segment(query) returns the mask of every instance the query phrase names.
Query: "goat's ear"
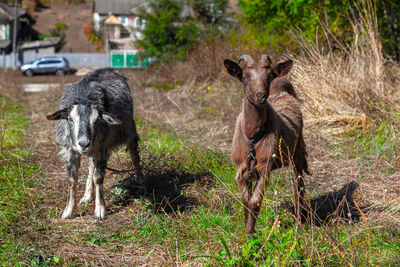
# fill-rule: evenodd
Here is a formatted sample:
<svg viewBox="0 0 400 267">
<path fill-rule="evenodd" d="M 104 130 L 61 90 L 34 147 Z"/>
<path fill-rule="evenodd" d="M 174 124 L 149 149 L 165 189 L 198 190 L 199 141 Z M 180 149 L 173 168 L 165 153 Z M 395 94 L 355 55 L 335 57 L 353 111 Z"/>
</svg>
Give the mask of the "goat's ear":
<svg viewBox="0 0 400 267">
<path fill-rule="evenodd" d="M 276 77 L 281 77 L 287 75 L 291 69 L 293 65 L 293 61 L 291 60 L 287 60 L 287 61 L 279 63 L 271 69 Z"/>
<path fill-rule="evenodd" d="M 122 124 L 122 121 L 118 119 L 114 116 L 111 114 L 107 112 L 102 112 L 101 116 L 101 120 L 105 122 L 110 125 L 117 125 Z"/>
<path fill-rule="evenodd" d="M 68 117 L 69 109 L 67 108 L 65 109 L 59 110 L 52 114 L 46 116 L 47 119 L 50 120 L 54 120 L 67 119 Z"/>
<path fill-rule="evenodd" d="M 237 78 L 241 81 L 243 81 L 242 72 L 242 70 L 240 66 L 235 62 L 231 60 L 227 59 L 225 59 L 224 62 L 224 64 L 229 74 Z"/>
</svg>

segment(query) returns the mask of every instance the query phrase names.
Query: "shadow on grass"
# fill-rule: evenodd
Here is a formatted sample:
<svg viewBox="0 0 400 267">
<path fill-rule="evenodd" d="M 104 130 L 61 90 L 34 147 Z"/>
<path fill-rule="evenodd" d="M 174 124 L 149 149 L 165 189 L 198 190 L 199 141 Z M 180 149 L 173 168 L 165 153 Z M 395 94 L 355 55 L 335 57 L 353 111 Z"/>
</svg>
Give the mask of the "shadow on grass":
<svg viewBox="0 0 400 267">
<path fill-rule="evenodd" d="M 190 173 L 177 170 L 164 170 L 160 171 L 145 171 L 143 176 L 138 179 L 137 175 L 132 175 L 118 182 L 114 185 L 116 192 L 117 198 L 113 203 L 125 206 L 135 199 L 145 198 L 152 203 L 152 208 L 155 213 L 161 212 L 172 213 L 177 211 L 181 211 L 189 210 L 198 205 L 198 201 L 195 197 L 184 195 L 184 187 L 197 182 L 204 185 L 211 183 L 211 175 L 208 173 Z"/>
<path fill-rule="evenodd" d="M 302 213 L 302 222 L 312 223 L 313 224 L 319 226 L 326 224 L 334 223 L 341 220 L 352 221 L 359 221 L 362 215 L 361 213 L 365 213 L 369 206 L 357 206 L 353 196 L 355 191 L 359 185 L 356 181 L 351 181 L 343 186 L 342 188 L 336 191 L 327 193 L 314 199 L 310 199 L 306 205 L 307 207 Z M 292 213 L 294 213 L 294 209 L 291 207 Z"/>
</svg>

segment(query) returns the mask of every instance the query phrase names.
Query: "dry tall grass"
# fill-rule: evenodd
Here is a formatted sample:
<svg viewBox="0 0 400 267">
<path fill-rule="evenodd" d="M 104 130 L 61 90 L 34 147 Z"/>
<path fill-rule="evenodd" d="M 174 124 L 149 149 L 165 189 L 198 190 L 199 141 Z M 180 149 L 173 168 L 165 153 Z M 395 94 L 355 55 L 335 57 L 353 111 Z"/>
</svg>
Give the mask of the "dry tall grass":
<svg viewBox="0 0 400 267">
<path fill-rule="evenodd" d="M 323 47 L 317 42 L 311 42 L 300 37 L 297 38 L 303 48 L 303 54 L 297 58 L 291 78 L 295 84 L 304 100 L 304 110 L 315 119 L 329 121 L 340 121 L 348 123 L 365 123 L 368 117 L 389 117 L 390 113 L 396 106 L 396 101 L 400 96 L 396 91 L 392 80 L 388 79 L 386 72 L 388 60 L 385 59 L 382 53 L 382 46 L 378 29 L 375 8 L 369 0 L 359 5 L 357 11 L 357 16 L 352 15 L 351 19 L 354 39 L 350 44 L 338 39 L 325 28 L 326 35 L 335 43 L 335 47 Z"/>
</svg>

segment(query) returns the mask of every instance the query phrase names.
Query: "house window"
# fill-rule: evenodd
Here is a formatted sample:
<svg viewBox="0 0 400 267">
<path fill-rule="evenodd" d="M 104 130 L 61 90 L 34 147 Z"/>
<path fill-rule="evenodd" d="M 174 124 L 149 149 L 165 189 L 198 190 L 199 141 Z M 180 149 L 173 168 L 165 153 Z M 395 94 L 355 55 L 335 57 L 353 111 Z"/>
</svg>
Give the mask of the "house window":
<svg viewBox="0 0 400 267">
<path fill-rule="evenodd" d="M 125 16 L 120 16 L 119 19 L 122 23 L 124 26 L 126 23 L 126 21 L 127 17 Z"/>
<path fill-rule="evenodd" d="M 140 28 L 141 24 L 141 21 L 139 17 L 135 17 L 133 23 L 134 28 Z"/>
<path fill-rule="evenodd" d="M 8 40 L 8 24 L 1 24 L 0 27 L 0 40 Z"/>
</svg>

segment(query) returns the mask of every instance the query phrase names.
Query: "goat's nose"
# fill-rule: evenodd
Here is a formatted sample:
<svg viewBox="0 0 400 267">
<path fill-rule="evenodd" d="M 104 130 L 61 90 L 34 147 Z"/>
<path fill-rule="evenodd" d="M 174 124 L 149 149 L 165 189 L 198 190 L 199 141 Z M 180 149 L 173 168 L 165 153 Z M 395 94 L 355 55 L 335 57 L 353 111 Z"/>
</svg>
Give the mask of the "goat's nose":
<svg viewBox="0 0 400 267">
<path fill-rule="evenodd" d="M 266 93 L 262 92 L 258 92 L 257 91 L 256 96 L 259 101 L 264 101 L 266 98 Z"/>
<path fill-rule="evenodd" d="M 86 138 L 84 139 L 80 139 L 78 143 L 82 148 L 86 148 L 89 147 L 90 144 L 90 140 Z"/>
</svg>

